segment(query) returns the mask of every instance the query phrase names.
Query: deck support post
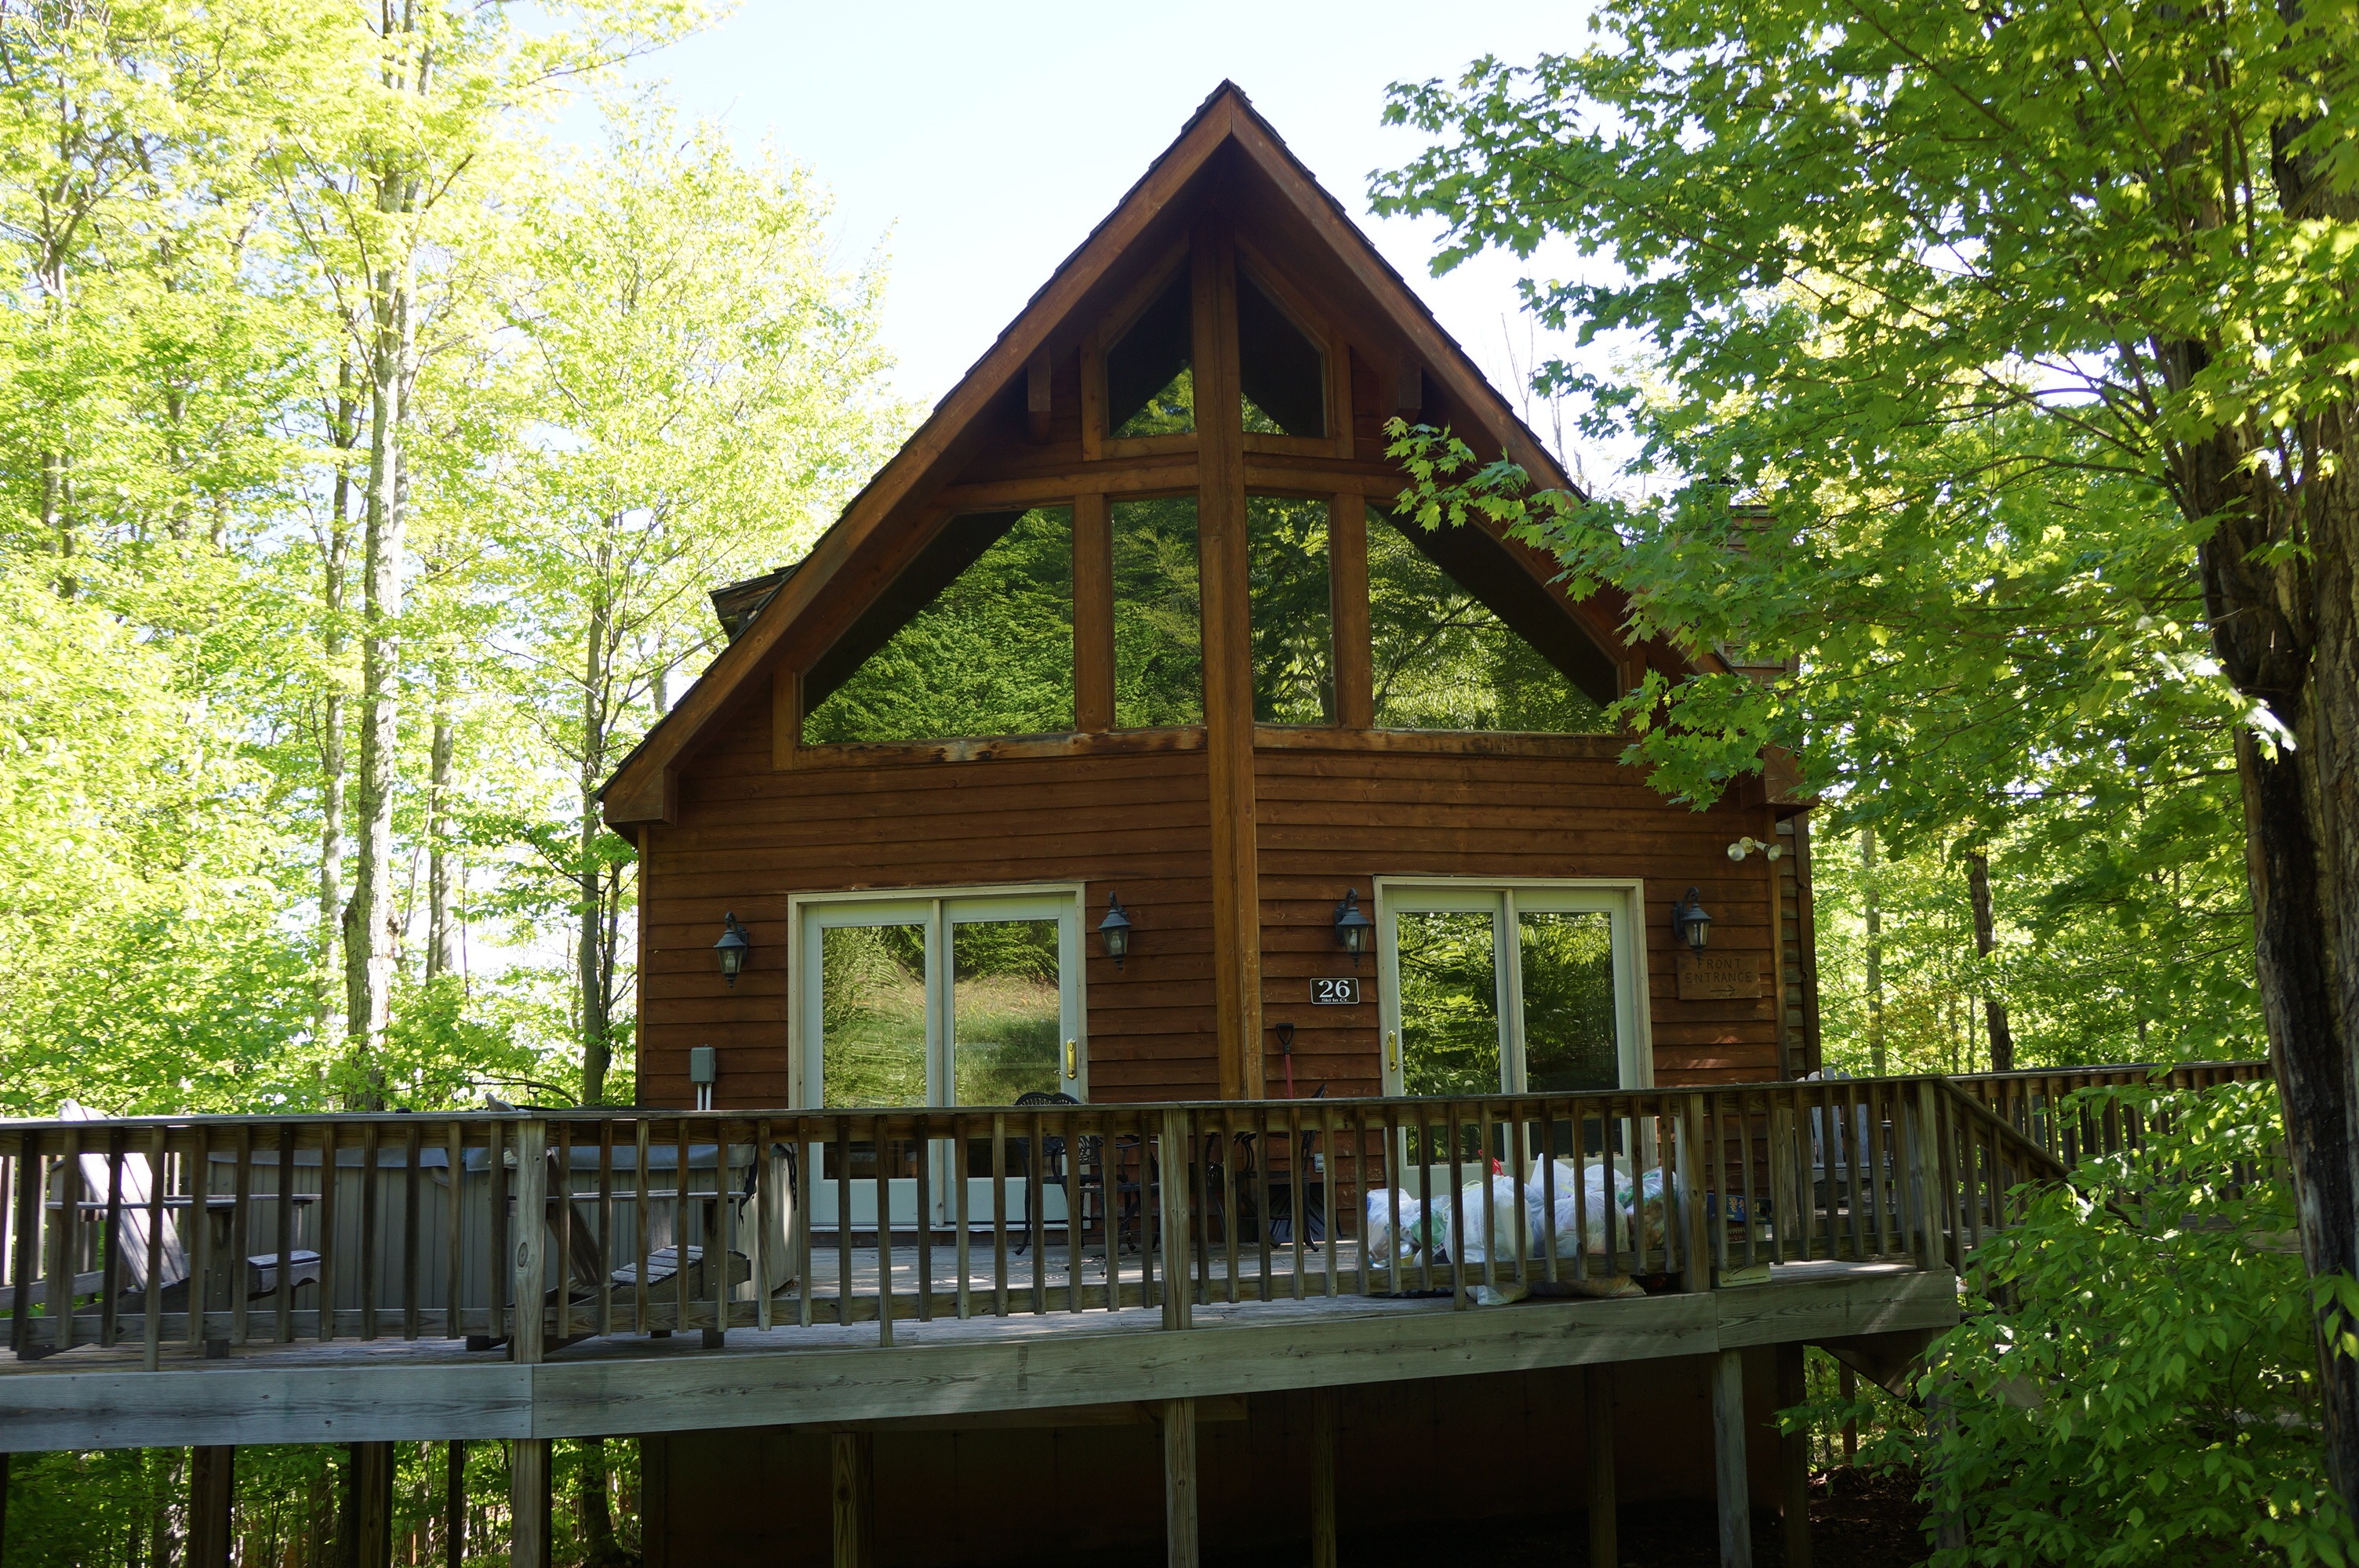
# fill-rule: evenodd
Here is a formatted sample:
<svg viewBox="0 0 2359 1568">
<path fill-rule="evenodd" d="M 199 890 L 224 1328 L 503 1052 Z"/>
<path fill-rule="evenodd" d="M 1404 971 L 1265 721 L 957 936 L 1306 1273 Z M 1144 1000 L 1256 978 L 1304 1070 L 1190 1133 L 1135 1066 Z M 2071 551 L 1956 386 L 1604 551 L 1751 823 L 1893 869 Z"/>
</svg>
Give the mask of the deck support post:
<svg viewBox="0 0 2359 1568">
<path fill-rule="evenodd" d="M 190 1466 L 190 1511 L 187 1568 L 230 1568 L 234 1539 L 234 1448 L 224 1444 L 193 1447 Z"/>
<path fill-rule="evenodd" d="M 1311 1390 L 1311 1568 L 1338 1568 L 1338 1552 L 1335 1498 L 1335 1446 L 1337 1390 L 1332 1386 L 1321 1385 Z"/>
<path fill-rule="evenodd" d="M 519 1438 L 511 1441 L 510 1471 L 510 1497 L 512 1536 L 509 1568 L 549 1568 L 551 1503 L 550 1439 Z"/>
<path fill-rule="evenodd" d="M 1176 1399 L 1164 1401 L 1162 1416 L 1167 1543 L 1167 1568 L 1198 1568 L 1200 1554 L 1198 1530 L 1198 1487 L 1195 1409 L 1192 1399 Z"/>
<path fill-rule="evenodd" d="M 874 1499 L 874 1436 L 864 1433 L 836 1433 L 832 1439 L 832 1568 L 874 1568 L 875 1558 L 875 1530 Z"/>
<path fill-rule="evenodd" d="M 513 1130 L 516 1166 L 512 1179 L 516 1218 L 510 1233 L 514 1242 L 513 1274 L 514 1314 L 510 1324 L 509 1359 L 518 1363 L 539 1363 L 544 1357 L 546 1309 L 547 1201 L 549 1195 L 547 1146 L 548 1123 L 536 1119 L 516 1123 Z"/>
<path fill-rule="evenodd" d="M 1618 1565 L 1618 1505 L 1614 1444 L 1612 1368 L 1606 1363 L 1583 1368 L 1587 1461 L 1587 1515 L 1590 1563 Z"/>
<path fill-rule="evenodd" d="M 443 1550 L 445 1568 L 463 1568 L 467 1522 L 467 1492 L 465 1484 L 466 1440 L 451 1439 L 446 1443 L 446 1485 Z"/>
<path fill-rule="evenodd" d="M 1809 1511 L 1810 1434 L 1807 1428 L 1780 1434 L 1780 1502 L 1782 1513 L 1785 1568 L 1812 1568 Z M 1804 1346 L 1799 1341 L 1778 1343 L 1774 1349 L 1777 1372 L 1777 1406 L 1781 1411 L 1799 1405 L 1808 1398 Z"/>
<path fill-rule="evenodd" d="M 1743 1353 L 1737 1349 L 1718 1351 L 1712 1370 L 1712 1404 L 1717 1491 L 1721 1568 L 1752 1568 L 1750 1513 L 1745 1444 Z"/>
<path fill-rule="evenodd" d="M 393 1552 L 391 1505 L 394 1461 L 392 1444 L 385 1442 L 366 1442 L 346 1444 L 344 1524 L 350 1541 L 342 1554 L 343 1568 L 390 1568 Z"/>
</svg>

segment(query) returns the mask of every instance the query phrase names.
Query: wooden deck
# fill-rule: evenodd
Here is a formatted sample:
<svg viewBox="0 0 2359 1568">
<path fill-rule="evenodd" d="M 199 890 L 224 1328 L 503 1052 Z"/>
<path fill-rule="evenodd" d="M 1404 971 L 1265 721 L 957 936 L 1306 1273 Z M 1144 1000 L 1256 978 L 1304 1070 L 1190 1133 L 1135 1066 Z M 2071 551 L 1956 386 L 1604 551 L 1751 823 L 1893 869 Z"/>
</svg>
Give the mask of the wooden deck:
<svg viewBox="0 0 2359 1568">
<path fill-rule="evenodd" d="M 1160 1308 L 899 1322 L 887 1346 L 875 1323 L 730 1330 L 719 1349 L 693 1335 L 593 1336 L 523 1365 L 440 1338 L 252 1346 L 212 1360 L 176 1356 L 158 1371 L 143 1371 L 140 1347 L 83 1346 L 38 1361 L 0 1362 L 0 1451 L 190 1444 L 540 1437 L 957 1417 L 1477 1373 L 1701 1355 L 1746 1346 L 1942 1329 L 1958 1320 L 1956 1276 L 1898 1263 L 1827 1262 L 1777 1265 L 1767 1284 L 1612 1301 L 1539 1300 L 1462 1310 L 1451 1300 L 1346 1296 L 1196 1304 L 1191 1329 L 1169 1333 Z"/>
</svg>

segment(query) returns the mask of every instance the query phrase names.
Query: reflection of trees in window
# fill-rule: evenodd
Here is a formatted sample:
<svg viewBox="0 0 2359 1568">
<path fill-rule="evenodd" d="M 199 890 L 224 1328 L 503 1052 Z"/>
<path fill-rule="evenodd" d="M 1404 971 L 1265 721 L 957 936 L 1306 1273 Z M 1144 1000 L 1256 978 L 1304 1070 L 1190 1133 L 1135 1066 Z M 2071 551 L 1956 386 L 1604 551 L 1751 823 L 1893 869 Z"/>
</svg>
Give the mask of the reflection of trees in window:
<svg viewBox="0 0 2359 1568">
<path fill-rule="evenodd" d="M 1420 549 L 1402 524 L 1383 510 L 1370 507 L 1367 536 L 1375 722 L 1380 728 L 1590 733 L 1607 730 L 1600 705 L 1489 607 Z"/>
<path fill-rule="evenodd" d="M 1112 508 L 1115 719 L 1118 729 L 1198 724 L 1203 721 L 1201 608 L 1196 503 L 1191 496 L 1115 502 Z"/>
<path fill-rule="evenodd" d="M 827 927 L 821 932 L 821 1076 L 825 1105 L 832 1107 L 924 1104 L 927 1098 L 922 926 L 851 926 Z"/>
<path fill-rule="evenodd" d="M 1527 1088 L 1535 1092 L 1566 1092 L 1614 1088 L 1619 1082 L 1610 916 L 1601 912 L 1517 911 L 1517 924 Z"/>
<path fill-rule="evenodd" d="M 1249 432 L 1317 438 L 1326 434 L 1324 370 L 1321 351 L 1243 270 L 1237 276 L 1237 315 L 1242 409 L 1245 429 Z"/>
<path fill-rule="evenodd" d="M 1410 1095 L 1495 1094 L 1501 1087 L 1493 917 L 1486 912 L 1403 912 L 1395 917 L 1400 1015 L 1404 1036 L 1401 1061 L 1405 1092 Z"/>
<path fill-rule="evenodd" d="M 953 1100 L 961 1104 L 1011 1105 L 1022 1093 L 1060 1089 L 1061 1023 L 1058 924 L 1055 920 L 957 922 L 950 927 L 952 950 Z"/>
<path fill-rule="evenodd" d="M 1335 721 L 1334 681 L 1329 570 L 1329 509 L 1326 502 L 1256 496 L 1247 500 L 1249 590 L 1255 719 L 1258 723 L 1320 724 Z"/>
<path fill-rule="evenodd" d="M 950 579 L 912 610 L 896 605 L 890 593 L 806 679 L 805 744 L 1049 733 L 1071 730 L 1073 721 L 1071 524 L 1067 508 L 1038 508 L 1022 514 L 958 517 L 897 588 L 915 598 L 930 581 Z M 846 653 L 858 660 L 854 668 L 839 669 Z"/>
<path fill-rule="evenodd" d="M 1105 359 L 1108 434 L 1115 438 L 1190 433 L 1195 430 L 1191 363 L 1192 321 L 1188 269 L 1183 267 L 1108 351 Z"/>
</svg>

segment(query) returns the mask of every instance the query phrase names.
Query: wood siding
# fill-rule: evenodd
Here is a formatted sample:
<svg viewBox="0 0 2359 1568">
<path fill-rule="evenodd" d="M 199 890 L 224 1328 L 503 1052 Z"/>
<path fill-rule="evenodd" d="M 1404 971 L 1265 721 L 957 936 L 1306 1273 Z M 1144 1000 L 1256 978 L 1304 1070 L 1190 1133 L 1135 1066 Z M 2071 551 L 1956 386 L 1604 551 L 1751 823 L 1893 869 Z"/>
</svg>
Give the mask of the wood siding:
<svg viewBox="0 0 2359 1568">
<path fill-rule="evenodd" d="M 1206 753 L 1201 750 L 775 769 L 767 704 L 749 702 L 682 777 L 677 824 L 642 828 L 645 916 L 639 1093 L 643 1105 L 688 1105 L 687 1052 L 706 1044 L 721 1050 L 720 1106 L 788 1104 L 788 896 L 804 892 L 1076 881 L 1088 885 L 1085 928 L 1114 890 L 1138 922 L 1133 955 L 1119 973 L 1087 936 L 1086 1002 L 1093 1097 L 1109 1102 L 1220 1098 L 1213 983 L 1212 853 Z M 1329 733 L 1313 745 L 1258 745 L 1254 754 L 1264 1026 L 1294 1022 L 1297 1091 L 1378 1092 L 1376 963 L 1363 959 L 1360 1008 L 1310 1007 L 1310 978 L 1355 972 L 1332 935 L 1332 906 L 1351 886 L 1368 903 L 1375 876 L 1643 880 L 1655 1069 L 1658 1083 L 1756 1080 L 1780 1076 L 1772 888 L 1793 883 L 1790 869 L 1773 881 L 1759 859 L 1730 862 L 1730 841 L 1772 835 L 1767 808 L 1734 801 L 1701 814 L 1667 800 L 1614 761 L 1610 737 L 1524 743 L 1557 756 L 1350 748 L 1351 736 Z M 1766 985 L 1758 1002 L 1680 1002 L 1668 910 L 1693 884 L 1714 916 L 1713 948 L 1758 953 Z M 734 988 L 722 982 L 711 948 L 727 912 L 746 924 L 754 947 Z M 1282 1093 L 1283 1065 L 1266 1042 L 1266 1093 Z M 1784 968 L 1799 979 L 1791 914 Z"/>
</svg>

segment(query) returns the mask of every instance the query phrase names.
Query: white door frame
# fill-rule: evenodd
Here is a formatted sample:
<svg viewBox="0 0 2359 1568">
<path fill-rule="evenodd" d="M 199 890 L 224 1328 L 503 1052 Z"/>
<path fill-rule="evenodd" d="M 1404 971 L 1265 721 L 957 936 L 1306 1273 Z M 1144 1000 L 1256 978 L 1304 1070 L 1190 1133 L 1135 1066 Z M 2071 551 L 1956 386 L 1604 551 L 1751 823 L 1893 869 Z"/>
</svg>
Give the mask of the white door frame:
<svg viewBox="0 0 2359 1568">
<path fill-rule="evenodd" d="M 1603 912 L 1609 918 L 1615 972 L 1615 1018 L 1622 1089 L 1644 1089 L 1654 1085 L 1644 879 L 1582 879 L 1381 876 L 1374 879 L 1383 1053 L 1380 1063 L 1385 1094 L 1403 1093 L 1399 1043 L 1403 1026 L 1400 1014 L 1398 961 L 1393 917 L 1398 909 L 1455 909 L 1495 912 L 1495 995 L 1497 1000 L 1504 1092 L 1523 1092 L 1523 1053 L 1510 1044 L 1522 1039 L 1521 995 L 1516 978 L 1516 894 L 1527 894 L 1529 908 Z"/>
</svg>

